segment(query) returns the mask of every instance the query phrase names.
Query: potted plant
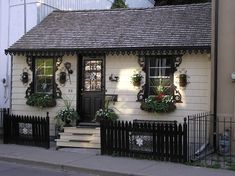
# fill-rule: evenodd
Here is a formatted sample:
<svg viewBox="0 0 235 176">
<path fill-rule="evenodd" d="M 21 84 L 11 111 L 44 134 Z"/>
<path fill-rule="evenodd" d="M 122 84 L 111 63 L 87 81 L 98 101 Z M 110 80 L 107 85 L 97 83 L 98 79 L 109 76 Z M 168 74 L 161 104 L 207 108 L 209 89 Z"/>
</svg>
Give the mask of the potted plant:
<svg viewBox="0 0 235 176">
<path fill-rule="evenodd" d="M 143 77 L 141 74 L 141 72 L 136 73 L 136 72 L 132 75 L 131 79 L 131 83 L 132 81 L 133 85 L 139 87 L 141 85 L 141 81 Z"/>
<path fill-rule="evenodd" d="M 30 106 L 34 106 L 42 108 L 48 107 L 52 107 L 56 106 L 56 102 L 55 98 L 51 95 L 42 93 L 34 93 L 30 95 L 27 98 L 26 104 Z"/>
<path fill-rule="evenodd" d="M 72 101 L 70 100 L 64 100 L 64 103 L 65 107 L 58 111 L 57 116 L 56 114 L 55 119 L 57 122 L 56 121 L 57 125 L 57 126 L 64 127 L 68 127 L 73 126 L 70 124 L 76 120 L 79 120 L 79 115 L 75 109 L 73 108 L 72 107 Z"/>
<path fill-rule="evenodd" d="M 100 109 L 96 112 L 95 117 L 95 121 L 98 122 L 105 120 L 106 121 L 115 121 L 119 118 L 115 111 L 114 112 L 113 108 L 110 108 L 109 105 L 109 100 L 107 100 L 105 104 L 105 107 L 102 109 Z"/>
</svg>

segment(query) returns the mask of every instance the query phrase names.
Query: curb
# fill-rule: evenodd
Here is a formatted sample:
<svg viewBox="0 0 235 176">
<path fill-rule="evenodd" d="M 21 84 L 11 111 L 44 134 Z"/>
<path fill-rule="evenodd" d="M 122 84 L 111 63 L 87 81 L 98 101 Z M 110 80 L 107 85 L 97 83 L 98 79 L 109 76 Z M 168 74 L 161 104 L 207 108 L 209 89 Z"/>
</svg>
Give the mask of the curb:
<svg viewBox="0 0 235 176">
<path fill-rule="evenodd" d="M 8 162 L 12 162 L 18 164 L 29 165 L 34 166 L 45 167 L 49 169 L 56 169 L 70 171 L 81 172 L 89 174 L 96 174 L 104 176 L 145 176 L 143 175 L 138 175 L 123 173 L 114 172 L 110 171 L 101 170 L 85 168 L 81 167 L 77 167 L 68 165 L 57 164 L 45 162 L 29 160 L 17 158 L 13 158 L 9 157 L 0 156 L 0 160 L 3 161 Z"/>
</svg>

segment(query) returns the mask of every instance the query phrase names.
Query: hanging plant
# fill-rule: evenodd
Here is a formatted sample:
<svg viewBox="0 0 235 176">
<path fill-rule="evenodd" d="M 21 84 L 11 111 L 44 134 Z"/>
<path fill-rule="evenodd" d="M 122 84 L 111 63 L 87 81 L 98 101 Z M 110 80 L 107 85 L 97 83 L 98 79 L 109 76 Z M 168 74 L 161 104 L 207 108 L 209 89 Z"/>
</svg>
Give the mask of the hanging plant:
<svg viewBox="0 0 235 176">
<path fill-rule="evenodd" d="M 131 81 L 133 85 L 139 87 L 141 85 L 141 81 L 143 77 L 141 74 L 141 72 L 137 72 L 139 73 L 134 73 L 131 78 Z"/>
</svg>

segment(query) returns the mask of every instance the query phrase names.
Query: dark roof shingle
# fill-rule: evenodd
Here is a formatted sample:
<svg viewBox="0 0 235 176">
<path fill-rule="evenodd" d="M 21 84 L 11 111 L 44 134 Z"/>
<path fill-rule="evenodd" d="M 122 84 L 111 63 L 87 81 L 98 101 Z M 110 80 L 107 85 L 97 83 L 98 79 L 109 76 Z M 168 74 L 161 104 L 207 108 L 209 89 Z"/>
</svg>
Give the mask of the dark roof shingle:
<svg viewBox="0 0 235 176">
<path fill-rule="evenodd" d="M 108 10 L 78 11 L 55 11 L 45 18 L 42 22 L 32 29 L 25 35 L 10 47 L 9 50 L 15 50 L 28 49 L 32 50 L 43 49 L 93 49 L 126 48 L 165 47 L 193 47 L 197 46 L 204 47 L 209 47 L 211 44 L 211 3 L 204 3 L 200 4 L 181 5 L 173 6 L 167 6 L 145 9 L 130 9 Z"/>
</svg>

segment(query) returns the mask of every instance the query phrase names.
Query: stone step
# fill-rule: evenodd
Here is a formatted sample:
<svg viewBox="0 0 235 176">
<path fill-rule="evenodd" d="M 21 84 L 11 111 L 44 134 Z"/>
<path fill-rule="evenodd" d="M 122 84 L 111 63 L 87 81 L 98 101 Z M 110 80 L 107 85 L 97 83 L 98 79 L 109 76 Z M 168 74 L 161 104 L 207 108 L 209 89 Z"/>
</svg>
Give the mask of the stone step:
<svg viewBox="0 0 235 176">
<path fill-rule="evenodd" d="M 98 127 L 101 125 L 98 123 L 92 123 L 84 122 L 80 122 L 78 126 L 79 127 Z"/>
<path fill-rule="evenodd" d="M 57 146 L 58 147 L 70 147 L 85 148 L 89 148 L 100 149 L 100 144 L 98 143 L 80 142 L 71 141 L 57 140 L 56 140 Z"/>
<path fill-rule="evenodd" d="M 60 133 L 60 139 L 73 140 L 79 140 L 94 141 L 100 141 L 100 135 L 96 134 L 92 135 L 93 134 L 85 135 L 71 135 L 71 133 Z"/>
<path fill-rule="evenodd" d="M 100 133 L 100 129 L 99 127 L 95 127 L 87 128 L 89 127 L 84 128 L 74 127 L 64 127 L 64 132 L 67 133 L 72 133 L 81 134 L 79 133 L 84 134 L 98 134 Z"/>
</svg>

